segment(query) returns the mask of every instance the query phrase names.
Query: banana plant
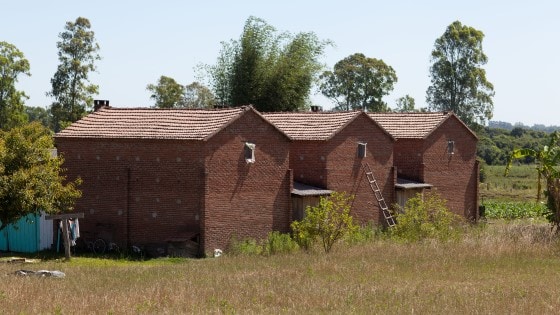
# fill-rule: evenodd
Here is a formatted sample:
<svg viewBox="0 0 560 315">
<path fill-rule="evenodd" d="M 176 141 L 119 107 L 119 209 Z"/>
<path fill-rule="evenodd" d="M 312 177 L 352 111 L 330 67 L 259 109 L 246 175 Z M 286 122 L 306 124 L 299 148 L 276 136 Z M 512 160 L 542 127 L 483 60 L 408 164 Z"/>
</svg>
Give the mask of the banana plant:
<svg viewBox="0 0 560 315">
<path fill-rule="evenodd" d="M 558 169 L 560 162 L 560 148 L 559 143 L 560 137 L 560 133 L 557 131 L 550 134 L 550 138 L 549 143 L 540 150 L 526 149 L 515 149 L 511 154 L 508 159 L 504 175 L 507 176 L 514 160 L 532 156 L 536 162 L 536 169 L 538 174 L 537 193 L 537 202 L 540 202 L 540 198 L 542 189 L 541 183 L 541 179 L 544 178 L 546 182 L 546 194 L 548 198 L 548 206 L 552 212 L 549 219 L 556 227 L 560 227 L 560 173 Z"/>
</svg>

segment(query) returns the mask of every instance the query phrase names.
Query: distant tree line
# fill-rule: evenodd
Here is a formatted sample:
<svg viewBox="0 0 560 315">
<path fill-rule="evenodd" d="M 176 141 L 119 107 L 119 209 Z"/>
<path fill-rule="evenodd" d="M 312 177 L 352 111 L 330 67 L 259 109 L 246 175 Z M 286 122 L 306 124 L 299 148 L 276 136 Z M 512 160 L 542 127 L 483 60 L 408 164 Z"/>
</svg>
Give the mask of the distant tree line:
<svg viewBox="0 0 560 315">
<path fill-rule="evenodd" d="M 506 165 L 507 161 L 511 154 L 515 149 L 526 149 L 537 150 L 548 143 L 548 132 L 529 129 L 524 127 L 515 127 L 510 130 L 502 128 L 488 127 L 481 128 L 476 132 L 479 139 L 477 150 L 478 157 L 485 163 L 489 165 Z M 526 156 L 517 160 L 518 163 L 534 163 L 534 157 L 530 156 Z"/>
<path fill-rule="evenodd" d="M 560 130 L 560 126 L 553 125 L 549 126 L 542 124 L 534 124 L 531 126 L 525 125 L 520 122 L 513 124 L 508 122 L 498 121 L 489 121 L 488 126 L 492 128 L 498 128 L 508 130 L 510 131 L 516 128 L 524 129 L 528 129 L 536 131 L 542 131 L 547 133 L 551 133 L 555 131 Z"/>
</svg>

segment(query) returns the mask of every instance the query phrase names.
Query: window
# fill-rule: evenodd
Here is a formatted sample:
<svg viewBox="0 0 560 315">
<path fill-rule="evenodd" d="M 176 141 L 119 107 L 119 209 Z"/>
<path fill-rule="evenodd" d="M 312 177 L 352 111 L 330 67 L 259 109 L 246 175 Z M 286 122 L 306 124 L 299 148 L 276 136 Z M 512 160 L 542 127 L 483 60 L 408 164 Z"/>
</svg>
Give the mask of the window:
<svg viewBox="0 0 560 315">
<path fill-rule="evenodd" d="M 255 144 L 247 142 L 246 141 L 244 148 L 244 153 L 245 159 L 247 163 L 254 163 L 255 161 Z"/>
<path fill-rule="evenodd" d="M 367 147 L 367 143 L 363 142 L 358 142 L 358 157 L 361 158 L 365 158 L 367 154 L 366 147 Z"/>
<path fill-rule="evenodd" d="M 449 139 L 447 146 L 447 152 L 449 155 L 453 155 L 454 153 L 454 141 L 450 140 Z"/>
</svg>

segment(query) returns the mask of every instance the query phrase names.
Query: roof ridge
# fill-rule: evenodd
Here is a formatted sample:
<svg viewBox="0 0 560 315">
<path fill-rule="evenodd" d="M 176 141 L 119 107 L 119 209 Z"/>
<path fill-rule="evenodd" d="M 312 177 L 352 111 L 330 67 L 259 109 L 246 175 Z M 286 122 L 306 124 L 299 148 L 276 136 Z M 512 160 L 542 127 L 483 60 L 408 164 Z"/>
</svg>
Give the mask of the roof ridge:
<svg viewBox="0 0 560 315">
<path fill-rule="evenodd" d="M 218 132 L 245 113 L 254 110 L 251 105 L 233 108 L 219 109 L 185 109 L 131 108 L 102 108 L 73 123 L 67 128 L 57 133 L 54 137 L 77 137 L 94 138 L 98 137 L 117 138 L 183 139 L 188 140 L 205 140 Z"/>
<path fill-rule="evenodd" d="M 246 107 L 251 107 L 249 106 L 230 107 L 224 108 L 165 108 L 143 107 L 111 107 L 105 106 L 101 108 L 96 112 L 103 111 L 150 111 L 148 110 L 157 111 L 213 111 L 217 112 L 222 111 L 231 111 L 238 110 L 236 111 L 246 110 Z"/>
</svg>

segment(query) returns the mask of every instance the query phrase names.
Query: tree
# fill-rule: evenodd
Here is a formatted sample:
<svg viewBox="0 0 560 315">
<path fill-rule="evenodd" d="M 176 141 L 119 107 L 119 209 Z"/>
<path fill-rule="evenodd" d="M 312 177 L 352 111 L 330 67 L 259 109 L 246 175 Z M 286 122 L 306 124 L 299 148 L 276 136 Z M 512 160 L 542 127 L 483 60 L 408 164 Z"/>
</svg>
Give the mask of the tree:
<svg viewBox="0 0 560 315">
<path fill-rule="evenodd" d="M 322 94 L 329 98 L 335 103 L 337 108 L 343 110 L 366 110 L 376 112 L 382 112 L 387 111 L 387 104 L 381 99 L 386 95 L 393 90 L 393 86 L 397 81 L 397 77 L 394 69 L 382 60 L 368 57 L 360 53 L 355 53 L 336 63 L 334 67 L 333 71 L 324 71 L 320 78 L 321 82 L 320 87 Z"/>
<path fill-rule="evenodd" d="M 238 40 L 232 40 L 228 42 L 222 42 L 222 47 L 215 66 L 203 66 L 208 79 L 219 104 L 235 106 L 251 104 L 261 111 L 291 111 L 304 108 L 308 102 L 309 94 L 314 81 L 322 67 L 318 60 L 328 42 L 319 40 L 314 33 L 299 33 L 294 35 L 289 33 L 278 33 L 275 28 L 271 26 L 261 19 L 254 17 L 250 17 L 245 24 L 243 32 Z"/>
<path fill-rule="evenodd" d="M 24 124 L 27 120 L 24 108 L 24 99 L 28 98 L 25 93 L 16 89 L 15 85 L 20 75 L 25 75 L 30 76 L 30 65 L 24 54 L 13 45 L 3 41 L 0 44 L 0 128 L 6 130 Z"/>
<path fill-rule="evenodd" d="M 558 169 L 560 162 L 560 147 L 559 143 L 560 137 L 560 132 L 557 131 L 550 134 L 548 144 L 537 150 L 525 148 L 513 150 L 508 160 L 504 175 L 507 176 L 514 160 L 524 158 L 528 156 L 534 158 L 537 164 L 536 169 L 538 174 L 537 185 L 537 201 L 539 203 L 542 189 L 541 184 L 541 179 L 544 178 L 546 185 L 546 193 L 549 208 L 551 212 L 547 219 L 558 229 L 560 226 L 560 173 Z"/>
<path fill-rule="evenodd" d="M 216 105 L 225 106 L 229 106 L 233 103 L 231 98 L 232 90 L 233 62 L 235 54 L 234 48 L 236 44 L 235 40 L 228 42 L 221 42 L 222 47 L 217 59 L 216 64 L 212 65 L 199 64 L 197 70 L 200 76 L 202 77 L 206 76 L 207 80 L 212 91 L 216 98 Z"/>
<path fill-rule="evenodd" d="M 184 107 L 184 99 L 185 87 L 178 83 L 173 78 L 165 76 L 160 76 L 157 85 L 151 84 L 147 85 L 147 90 L 153 94 L 149 97 L 155 101 L 155 107 L 160 108 L 171 108 Z"/>
<path fill-rule="evenodd" d="M 300 221 L 294 221 L 291 225 L 295 239 L 299 245 L 305 248 L 309 248 L 318 237 L 322 244 L 324 251 L 328 253 L 331 249 L 335 242 L 342 238 L 347 234 L 352 233 L 357 229 L 350 214 L 351 204 L 353 197 L 348 196 L 344 193 L 340 193 L 334 192 L 330 197 L 321 197 L 318 205 L 313 207 L 308 206 L 305 211 L 305 217 Z"/>
<path fill-rule="evenodd" d="M 396 100 L 396 104 L 397 106 L 395 110 L 397 112 L 413 112 L 417 111 L 415 108 L 415 99 L 407 94 L 406 96 L 401 97 Z"/>
<path fill-rule="evenodd" d="M 191 108 L 212 108 L 216 102 L 216 98 L 209 88 L 203 85 L 198 82 L 194 82 L 186 86 L 185 85 L 184 96 L 184 107 Z"/>
<path fill-rule="evenodd" d="M 10 224 L 29 214 L 34 214 L 43 211 L 49 214 L 73 210 L 74 203 L 82 194 L 76 187 L 81 183 L 79 179 L 73 182 L 65 183 L 66 179 L 62 174 L 61 166 L 63 162 L 62 157 L 54 157 L 51 152 L 54 147 L 51 131 L 37 123 L 33 123 L 14 128 L 0 133 L 0 231 Z"/>
<path fill-rule="evenodd" d="M 35 107 L 25 106 L 25 111 L 27 115 L 29 122 L 33 122 L 36 121 L 40 123 L 44 126 L 48 128 L 50 125 L 49 114 L 47 110 L 45 108 L 41 107 Z"/>
<path fill-rule="evenodd" d="M 53 129 L 57 131 L 69 124 L 78 120 L 83 117 L 92 106 L 93 102 L 93 95 L 98 94 L 98 86 L 93 84 L 89 84 L 89 73 L 97 70 L 94 62 L 101 59 L 98 53 L 100 48 L 94 36 L 94 32 L 90 30 L 91 26 L 88 18 L 78 17 L 75 22 L 66 22 L 65 31 L 59 34 L 60 41 L 57 42 L 59 65 L 51 81 L 52 89 L 47 95 L 53 97 L 56 101 L 51 105 L 50 112 L 52 117 Z"/>
<path fill-rule="evenodd" d="M 430 69 L 431 85 L 428 89 L 426 99 L 430 109 L 438 111 L 452 111 L 468 125 L 472 127 L 478 123 L 483 124 L 493 116 L 493 100 L 494 92 L 493 85 L 487 81 L 486 72 L 482 67 L 488 60 L 482 49 L 483 32 L 461 24 L 458 20 L 450 24 L 442 36 L 435 41 L 435 46 L 431 54 L 431 60 L 432 64 Z"/>
</svg>

